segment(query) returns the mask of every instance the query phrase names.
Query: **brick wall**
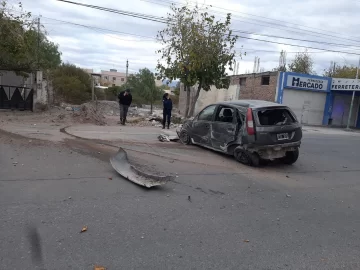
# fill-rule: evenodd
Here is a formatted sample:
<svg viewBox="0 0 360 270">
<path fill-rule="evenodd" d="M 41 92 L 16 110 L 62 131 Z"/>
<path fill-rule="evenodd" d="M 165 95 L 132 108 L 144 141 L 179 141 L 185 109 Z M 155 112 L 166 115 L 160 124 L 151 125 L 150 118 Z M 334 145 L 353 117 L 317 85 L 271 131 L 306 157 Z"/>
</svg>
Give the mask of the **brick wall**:
<svg viewBox="0 0 360 270">
<path fill-rule="evenodd" d="M 195 114 L 204 107 L 212 103 L 228 100 L 241 99 L 255 99 L 271 101 L 275 102 L 276 88 L 277 86 L 278 72 L 262 72 L 264 73 L 250 74 L 234 75 L 230 77 L 230 84 L 229 89 L 216 89 L 216 87 L 211 87 L 211 90 L 207 92 L 201 90 L 200 95 L 195 107 Z M 180 85 L 179 108 L 179 113 L 184 116 L 186 104 L 186 93 L 183 84 Z M 270 78 L 269 85 L 262 85 L 262 78 L 267 75 Z M 195 94 L 196 85 L 195 87 L 191 87 L 191 100 Z"/>
<path fill-rule="evenodd" d="M 250 74 L 240 75 L 238 79 L 240 84 L 241 80 L 243 82 L 240 86 L 240 94 L 239 99 L 255 99 L 271 101 L 275 102 L 276 88 L 277 86 L 278 72 L 266 72 L 262 73 Z M 269 76 L 270 78 L 269 85 L 263 85 L 263 78 Z"/>
</svg>

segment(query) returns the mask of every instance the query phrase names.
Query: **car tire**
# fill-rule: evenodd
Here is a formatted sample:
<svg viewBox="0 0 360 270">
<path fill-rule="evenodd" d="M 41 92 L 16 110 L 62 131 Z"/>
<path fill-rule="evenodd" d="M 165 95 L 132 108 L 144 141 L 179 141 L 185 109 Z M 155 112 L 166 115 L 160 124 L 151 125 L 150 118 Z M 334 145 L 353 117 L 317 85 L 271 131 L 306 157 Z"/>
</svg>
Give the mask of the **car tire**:
<svg viewBox="0 0 360 270">
<path fill-rule="evenodd" d="M 251 153 L 239 147 L 234 150 L 234 156 L 237 161 L 245 165 L 257 167 L 260 165 L 260 158 L 258 154 L 256 153 Z"/>
<path fill-rule="evenodd" d="M 191 144 L 191 138 L 187 131 L 185 130 L 181 130 L 179 136 L 180 141 L 184 144 L 188 145 Z"/>
<path fill-rule="evenodd" d="M 260 166 L 265 166 L 269 165 L 271 161 L 267 159 L 264 159 L 260 158 Z"/>
<path fill-rule="evenodd" d="M 295 163 L 298 159 L 299 155 L 299 149 L 294 150 L 296 151 L 290 151 L 286 152 L 286 156 L 281 159 L 281 160 L 284 164 L 291 165 Z"/>
</svg>

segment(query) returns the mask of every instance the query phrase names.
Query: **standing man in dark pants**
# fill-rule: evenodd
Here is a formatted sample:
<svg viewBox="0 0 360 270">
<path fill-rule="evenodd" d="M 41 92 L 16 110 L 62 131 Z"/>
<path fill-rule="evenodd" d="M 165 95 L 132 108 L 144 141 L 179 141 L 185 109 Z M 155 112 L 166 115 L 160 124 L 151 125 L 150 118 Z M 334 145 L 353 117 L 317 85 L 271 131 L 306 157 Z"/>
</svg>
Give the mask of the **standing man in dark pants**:
<svg viewBox="0 0 360 270">
<path fill-rule="evenodd" d="M 126 89 L 125 91 L 120 92 L 118 96 L 119 100 L 120 112 L 120 124 L 125 125 L 128 109 L 132 102 L 132 96 L 130 92 L 130 89 Z"/>
<path fill-rule="evenodd" d="M 167 129 L 169 129 L 171 120 L 172 102 L 168 93 L 165 93 L 163 97 L 163 129 L 165 129 L 165 125 L 167 121 Z"/>
</svg>

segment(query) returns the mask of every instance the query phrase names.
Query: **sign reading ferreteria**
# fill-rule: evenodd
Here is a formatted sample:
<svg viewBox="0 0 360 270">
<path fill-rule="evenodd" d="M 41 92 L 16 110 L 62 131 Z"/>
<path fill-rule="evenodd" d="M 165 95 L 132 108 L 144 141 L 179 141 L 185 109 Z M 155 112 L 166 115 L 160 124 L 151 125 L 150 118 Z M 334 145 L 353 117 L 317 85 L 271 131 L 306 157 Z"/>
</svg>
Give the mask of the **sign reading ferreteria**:
<svg viewBox="0 0 360 270">
<path fill-rule="evenodd" d="M 332 81 L 331 90 L 354 91 L 360 91 L 360 80 L 354 79 L 335 78 L 333 78 Z"/>
<path fill-rule="evenodd" d="M 324 79 L 317 78 L 305 76 L 297 75 L 288 75 L 285 87 L 291 87 L 307 89 L 312 90 L 317 90 L 326 91 L 328 86 L 328 80 Z"/>
</svg>

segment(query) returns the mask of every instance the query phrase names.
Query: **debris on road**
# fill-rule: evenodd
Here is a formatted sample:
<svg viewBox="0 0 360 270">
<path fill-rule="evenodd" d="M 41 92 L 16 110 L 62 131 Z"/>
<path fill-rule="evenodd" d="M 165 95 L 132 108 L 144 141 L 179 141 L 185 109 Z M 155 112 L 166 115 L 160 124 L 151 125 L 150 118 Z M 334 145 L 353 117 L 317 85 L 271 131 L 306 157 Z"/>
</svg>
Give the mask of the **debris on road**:
<svg viewBox="0 0 360 270">
<path fill-rule="evenodd" d="M 160 134 L 158 137 L 159 141 L 164 142 L 170 142 L 170 141 L 169 137 L 163 134 Z"/>
<path fill-rule="evenodd" d="M 80 233 L 86 232 L 88 229 L 88 228 L 89 227 L 85 226 L 81 229 Z"/>
<path fill-rule="evenodd" d="M 114 178 L 110 177 L 107 179 L 111 180 Z"/>
<path fill-rule="evenodd" d="M 169 131 L 163 131 L 158 137 L 159 141 L 163 142 L 178 141 L 179 139 L 179 138 L 176 132 L 171 131 L 167 130 Z"/>
<path fill-rule="evenodd" d="M 94 270 L 106 270 L 106 268 L 101 266 L 94 266 Z"/>
<path fill-rule="evenodd" d="M 249 240 L 244 240 L 244 242 L 249 243 L 251 241 Z"/>
<path fill-rule="evenodd" d="M 173 176 L 161 176 L 149 174 L 142 171 L 138 169 L 130 164 L 127 157 L 127 153 L 121 147 L 116 155 L 111 158 L 110 162 L 113 168 L 122 176 L 128 180 L 136 184 L 149 188 L 157 186 L 163 185 L 172 180 L 173 180 Z"/>
<path fill-rule="evenodd" d="M 191 196 L 188 196 L 188 199 L 191 203 Z"/>
<path fill-rule="evenodd" d="M 291 195 L 287 194 L 286 197 L 291 198 Z"/>
</svg>

